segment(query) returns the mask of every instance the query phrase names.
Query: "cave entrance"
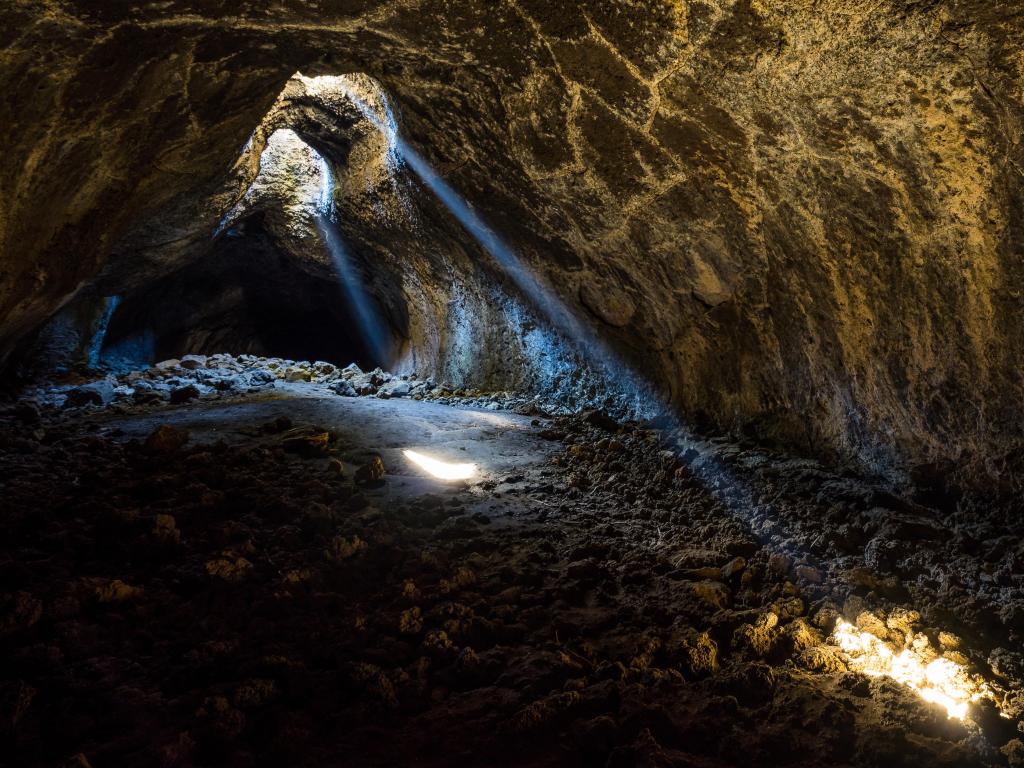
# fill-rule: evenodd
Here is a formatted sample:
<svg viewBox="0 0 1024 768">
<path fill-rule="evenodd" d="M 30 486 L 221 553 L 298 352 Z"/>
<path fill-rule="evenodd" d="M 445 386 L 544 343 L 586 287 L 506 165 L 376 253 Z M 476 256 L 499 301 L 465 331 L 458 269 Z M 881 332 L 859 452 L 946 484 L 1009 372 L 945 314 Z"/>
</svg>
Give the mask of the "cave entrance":
<svg viewBox="0 0 1024 768">
<path fill-rule="evenodd" d="M 229 228 L 208 256 L 119 301 L 108 327 L 99 359 L 118 368 L 190 354 L 211 354 L 223 352 L 298 360 L 322 360 L 340 365 L 354 362 L 365 369 L 387 364 L 378 347 L 368 344 L 350 304 L 345 301 L 336 281 L 301 270 L 277 245 L 268 233 L 264 215 L 258 213 Z"/>
<path fill-rule="evenodd" d="M 218 226 L 212 246 L 198 259 L 121 300 L 111 317 L 100 360 L 117 367 L 193 354 L 226 352 L 298 360 L 322 360 L 343 366 L 354 361 L 363 369 L 388 368 L 400 350 L 409 323 L 402 295 L 391 287 L 400 281 L 348 245 L 334 202 L 335 181 L 331 163 L 292 129 L 276 128 L 267 138 L 256 177 Z"/>
</svg>

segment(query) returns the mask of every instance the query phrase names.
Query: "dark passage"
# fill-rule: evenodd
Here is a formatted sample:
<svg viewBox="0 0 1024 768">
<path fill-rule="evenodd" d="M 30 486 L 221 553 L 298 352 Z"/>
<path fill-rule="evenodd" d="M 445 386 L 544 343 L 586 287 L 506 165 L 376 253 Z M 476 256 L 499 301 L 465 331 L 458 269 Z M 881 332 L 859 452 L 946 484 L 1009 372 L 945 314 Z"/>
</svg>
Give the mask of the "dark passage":
<svg viewBox="0 0 1024 768">
<path fill-rule="evenodd" d="M 341 365 L 355 362 L 366 370 L 385 364 L 364 341 L 350 307 L 337 280 L 300 269 L 294 260 L 281 253 L 263 227 L 262 217 L 255 214 L 227 232 L 209 254 L 140 291 L 124 297 L 112 316 L 100 360 L 121 368 L 127 363 L 144 364 L 191 353 L 206 354 L 225 352 L 300 360 L 321 360 Z"/>
</svg>

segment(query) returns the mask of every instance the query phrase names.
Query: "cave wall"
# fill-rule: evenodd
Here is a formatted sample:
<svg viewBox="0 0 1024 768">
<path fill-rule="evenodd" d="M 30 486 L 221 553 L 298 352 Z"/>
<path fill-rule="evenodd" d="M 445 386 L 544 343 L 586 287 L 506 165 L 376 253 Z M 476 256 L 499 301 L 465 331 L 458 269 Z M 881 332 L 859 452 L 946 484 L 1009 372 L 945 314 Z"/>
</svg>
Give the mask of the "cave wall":
<svg viewBox="0 0 1024 768">
<path fill-rule="evenodd" d="M 1 10 L 5 156 L 0 161 L 0 345 L 3 355 L 93 279 L 139 284 L 190 255 L 218 224 L 207 219 L 255 175 L 252 154 L 240 153 L 292 74 L 368 73 L 388 91 L 402 132 L 562 296 L 684 412 L 728 426 L 755 424 L 765 434 L 860 458 L 879 470 L 903 466 L 955 472 L 976 483 L 1012 485 L 1021 474 L 1024 304 L 1022 97 L 1024 86 L 1024 9 L 979 1 L 825 0 L 821 2 L 600 0 L 581 2 L 282 2 L 269 12 L 263 4 L 179 0 L 167 4 L 15 1 Z"/>
<path fill-rule="evenodd" d="M 446 388 L 539 392 L 553 407 L 578 407 L 581 401 L 602 402 L 625 414 L 623 392 L 605 392 L 576 351 L 529 307 L 512 296 L 473 254 L 470 238 L 435 197 L 425 191 L 399 156 L 390 132 L 382 132 L 354 102 L 348 90 L 390 122 L 390 105 L 378 85 L 364 75 L 310 79 L 299 75 L 290 80 L 244 150 L 236 167 L 250 167 L 247 154 L 259 154 L 256 177 L 228 180 L 247 185 L 225 212 L 222 197 L 211 199 L 191 226 L 177 221 L 171 225 L 205 232 L 219 218 L 212 240 L 181 238 L 147 249 L 145 262 L 135 258 L 132 280 L 119 280 L 118 260 L 133 260 L 128 243 L 119 245 L 98 283 L 116 291 L 139 283 L 138 273 L 148 274 L 149 285 L 132 288 L 119 302 L 106 338 L 105 367 L 142 366 L 186 354 L 242 353 L 298 359 L 316 359 L 434 377 Z M 66 317 L 89 317 L 91 293 L 76 297 L 47 328 L 43 340 L 63 331 Z M 157 216 L 146 228 L 168 226 Z M 46 345 L 32 357 L 52 356 Z M 160 266 L 186 262 L 169 273 Z"/>
</svg>

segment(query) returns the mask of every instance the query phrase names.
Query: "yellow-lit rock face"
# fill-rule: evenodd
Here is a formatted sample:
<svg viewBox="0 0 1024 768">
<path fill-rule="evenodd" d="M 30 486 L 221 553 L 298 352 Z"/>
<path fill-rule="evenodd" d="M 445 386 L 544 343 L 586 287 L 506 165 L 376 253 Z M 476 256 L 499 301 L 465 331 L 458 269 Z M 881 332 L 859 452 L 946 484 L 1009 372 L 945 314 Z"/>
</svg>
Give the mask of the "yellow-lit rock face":
<svg viewBox="0 0 1024 768">
<path fill-rule="evenodd" d="M 309 77 L 358 72 L 374 77 L 393 102 L 400 130 L 557 291 L 688 413 L 703 413 L 722 424 L 754 423 L 763 434 L 858 456 L 879 469 L 918 465 L 937 475 L 1008 485 L 1021 431 L 1024 233 L 1021 217 L 1024 153 L 1021 142 L 1024 20 L 1001 5 L 975 0 L 910 5 L 839 0 L 820 2 L 465 2 L 287 3 L 268 14 L 263 3 L 236 3 L 226 17 L 220 4 L 192 0 L 175 4 L 17 3 L 2 10 L 3 29 L 19 30 L 0 57 L 0 80 L 12 118 L 4 121 L 4 156 L 0 163 L 0 351 L 4 354 L 102 269 L 109 286 L 141 283 L 189 258 L 257 170 L 258 151 L 238 165 L 240 150 L 296 70 Z"/>
</svg>

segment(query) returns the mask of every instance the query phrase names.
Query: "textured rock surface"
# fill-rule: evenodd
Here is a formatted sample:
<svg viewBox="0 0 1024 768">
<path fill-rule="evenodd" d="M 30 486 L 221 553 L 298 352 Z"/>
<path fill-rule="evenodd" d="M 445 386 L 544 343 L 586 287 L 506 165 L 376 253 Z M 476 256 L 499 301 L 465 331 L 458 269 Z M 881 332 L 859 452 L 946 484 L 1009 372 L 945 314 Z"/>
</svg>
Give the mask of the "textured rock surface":
<svg viewBox="0 0 1024 768">
<path fill-rule="evenodd" d="M 282 3 L 271 12 L 258 3 L 12 3 L 2 13 L 3 159 L 0 163 L 0 312 L 3 355 L 100 273 L 112 292 L 137 287 L 193 258 L 218 225 L 209 213 L 229 210 L 256 172 L 257 152 L 238 154 L 249 137 L 260 150 L 267 136 L 252 134 L 291 76 L 363 72 L 378 80 L 393 102 L 401 131 L 565 299 L 689 414 L 859 456 L 882 468 L 897 463 L 955 469 L 974 481 L 1008 483 L 1021 436 L 1024 249 L 1021 148 L 1024 10 L 979 1 L 659 2 L 428 2 Z"/>
<path fill-rule="evenodd" d="M 271 361 L 191 356 L 127 375 L 135 390 L 192 378 L 202 395 L 187 406 L 120 396 L 111 404 L 0 409 L 0 717 L 7 763 L 18 766 L 89 765 L 594 766 L 1006 766 L 1000 755 L 1017 750 L 1024 716 L 1024 521 L 1014 510 L 962 509 L 946 514 L 900 500 L 879 485 L 833 472 L 814 460 L 791 460 L 730 440 L 703 441 L 684 449 L 672 434 L 587 416 L 547 420 L 400 398 L 336 397 L 324 384 L 339 375 L 362 384 L 364 374 Z M 903 659 L 953 663 L 987 692 L 961 722 L 891 678 L 864 675 L 855 655 L 832 633 L 842 619 Z M 478 475 L 452 484 L 433 480 L 403 456 L 405 446 L 451 461 L 478 463 Z M 256 380 L 256 365 L 272 373 L 270 386 L 229 391 L 210 385 L 224 378 Z"/>
</svg>

